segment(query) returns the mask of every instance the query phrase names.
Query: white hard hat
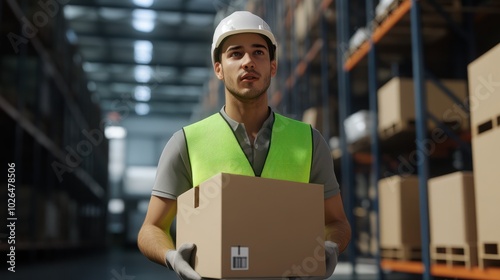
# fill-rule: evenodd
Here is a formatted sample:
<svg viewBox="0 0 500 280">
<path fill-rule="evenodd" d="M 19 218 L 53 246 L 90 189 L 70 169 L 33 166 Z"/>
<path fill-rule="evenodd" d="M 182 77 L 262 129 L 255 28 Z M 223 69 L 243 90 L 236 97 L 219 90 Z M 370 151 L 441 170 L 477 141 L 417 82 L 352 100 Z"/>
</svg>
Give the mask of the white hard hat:
<svg viewBox="0 0 500 280">
<path fill-rule="evenodd" d="M 274 58 L 277 60 L 276 54 L 277 44 L 276 40 L 268 24 L 261 18 L 247 11 L 236 11 L 222 20 L 221 21 L 216 28 L 214 32 L 211 50 L 212 64 L 214 64 L 217 59 L 215 58 L 216 54 L 214 53 L 224 39 L 229 36 L 241 33 L 257 33 L 266 36 L 274 46 L 274 50 L 269 50 L 274 52 Z"/>
</svg>

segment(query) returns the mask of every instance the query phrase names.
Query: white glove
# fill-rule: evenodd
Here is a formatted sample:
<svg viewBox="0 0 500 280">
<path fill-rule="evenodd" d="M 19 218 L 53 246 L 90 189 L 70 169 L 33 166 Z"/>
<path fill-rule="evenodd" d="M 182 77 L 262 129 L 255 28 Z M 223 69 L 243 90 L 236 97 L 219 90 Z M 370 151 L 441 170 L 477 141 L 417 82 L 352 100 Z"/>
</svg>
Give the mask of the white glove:
<svg viewBox="0 0 500 280">
<path fill-rule="evenodd" d="M 178 250 L 169 250 L 166 255 L 166 261 L 167 267 L 174 271 L 178 276 L 182 280 L 200 280 L 203 278 L 193 269 L 194 263 L 194 259 L 196 250 L 196 246 L 191 243 L 187 243 L 181 245 Z"/>
<path fill-rule="evenodd" d="M 332 276 L 337 264 L 338 260 L 339 250 L 338 246 L 335 242 L 329 241 L 325 241 L 325 257 L 326 269 L 325 276 L 315 276 L 297 277 L 288 278 L 291 280 L 298 280 L 302 279 L 313 280 L 318 280 L 327 279 Z"/>
<path fill-rule="evenodd" d="M 325 241 L 325 254 L 326 268 L 325 279 L 329 278 L 333 273 L 336 267 L 338 262 L 339 250 L 338 246 L 335 242 L 331 241 Z"/>
</svg>

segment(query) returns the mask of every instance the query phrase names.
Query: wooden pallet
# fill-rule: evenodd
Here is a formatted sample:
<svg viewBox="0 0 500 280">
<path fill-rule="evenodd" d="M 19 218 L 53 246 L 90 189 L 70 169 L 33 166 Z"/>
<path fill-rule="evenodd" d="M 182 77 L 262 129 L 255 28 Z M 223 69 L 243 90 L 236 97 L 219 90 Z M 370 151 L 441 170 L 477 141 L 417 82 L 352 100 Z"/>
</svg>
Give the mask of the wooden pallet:
<svg viewBox="0 0 500 280">
<path fill-rule="evenodd" d="M 441 245 L 431 244 L 431 261 L 436 264 L 443 264 L 451 267 L 456 266 L 464 266 L 469 269 L 478 265 L 478 258 L 477 245 L 465 244 L 461 246 Z"/>
<path fill-rule="evenodd" d="M 479 257 L 478 255 L 479 261 L 479 265 L 482 269 L 494 267 L 495 268 L 500 268 L 500 243 L 495 243 L 490 242 L 486 243 L 480 244 Z"/>
<path fill-rule="evenodd" d="M 407 131 L 414 131 L 415 129 L 415 120 L 410 120 L 406 121 L 401 121 L 385 127 L 379 127 L 379 135 L 381 139 L 387 139 L 402 132 Z"/>
<path fill-rule="evenodd" d="M 421 247 L 419 246 L 401 245 L 403 246 L 393 247 L 383 247 L 380 249 L 381 257 L 384 259 L 400 260 L 407 261 L 414 261 L 421 260 Z"/>
<path fill-rule="evenodd" d="M 416 121 L 413 119 L 409 119 L 407 120 L 401 120 L 390 125 L 382 127 L 379 127 L 379 134 L 380 138 L 385 140 L 403 132 L 412 132 L 416 131 Z M 466 131 L 464 127 L 459 127 L 456 122 L 444 122 L 442 124 L 452 131 L 456 133 L 461 133 Z M 430 132 L 438 126 L 433 124 L 431 125 L 427 125 L 427 131 Z"/>
</svg>

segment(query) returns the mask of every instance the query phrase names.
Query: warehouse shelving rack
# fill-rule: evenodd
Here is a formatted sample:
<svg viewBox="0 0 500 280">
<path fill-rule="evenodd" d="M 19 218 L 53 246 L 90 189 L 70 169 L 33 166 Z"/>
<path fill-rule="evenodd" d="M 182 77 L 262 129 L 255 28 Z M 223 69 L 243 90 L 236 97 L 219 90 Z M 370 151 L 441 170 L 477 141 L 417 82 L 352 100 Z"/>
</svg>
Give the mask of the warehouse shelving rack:
<svg viewBox="0 0 500 280">
<path fill-rule="evenodd" d="M 352 212 L 356 197 L 354 193 L 355 181 L 353 177 L 358 163 L 371 164 L 376 175 L 373 179 L 375 185 L 382 174 L 381 152 L 395 145 L 407 141 L 413 141 L 418 137 L 415 131 L 388 141 L 379 141 L 377 127 L 372 127 L 371 136 L 359 143 L 349 144 L 345 141 L 345 132 L 342 128 L 343 122 L 353 112 L 354 102 L 352 98 L 351 80 L 367 84 L 369 109 L 378 107 L 376 94 L 381 77 L 378 73 L 381 53 L 387 55 L 387 38 L 394 37 L 394 30 L 403 31 L 407 34 L 417 35 L 413 40 L 417 42 L 422 40 L 421 33 L 429 33 L 437 34 L 444 28 L 453 30 L 465 43 L 473 41 L 471 32 L 463 32 L 453 24 L 453 21 L 439 5 L 444 0 L 428 1 L 436 10 L 433 16 L 440 19 L 437 28 L 413 31 L 412 26 L 412 20 L 420 21 L 420 11 L 411 10 L 414 2 L 419 6 L 420 1 L 400 0 L 383 21 L 379 19 L 369 41 L 365 42 L 354 52 L 346 56 L 346 51 L 352 26 L 350 5 L 355 1 L 339 0 L 335 1 L 321 0 L 311 1 L 316 9 L 313 16 L 306 22 L 308 35 L 305 41 L 299 41 L 294 34 L 294 14 L 305 1 L 297 0 L 283 1 L 249 1 L 248 9 L 264 17 L 278 35 L 281 46 L 279 56 L 279 75 L 275 86 L 271 85 L 270 92 L 270 105 L 297 119 L 308 102 L 319 104 L 327 110 L 336 110 L 324 102 L 328 98 L 334 98 L 338 103 L 339 131 L 331 131 L 326 137 L 340 135 L 340 151 L 334 151 L 334 159 L 340 172 L 336 171 L 341 183 L 345 207 L 352 226 L 356 223 Z M 379 264 L 379 279 L 384 277 L 383 270 L 398 272 L 422 274 L 426 277 L 433 275 L 444 276 L 445 267 L 431 265 L 432 273 L 428 273 L 429 268 L 425 269 L 425 262 L 394 262 L 383 260 L 376 256 Z M 466 133 L 455 135 L 448 130 L 450 140 L 446 144 L 456 148 L 461 148 L 466 155 L 471 138 Z M 411 53 L 413 42 L 408 46 L 404 46 L 404 51 L 389 47 L 390 50 L 407 58 L 422 57 L 422 50 Z M 418 80 L 431 79 L 453 100 L 454 95 L 440 85 L 432 73 L 422 71 Z M 355 267 L 357 260 L 357 251 L 353 239 L 348 250 L 349 262 Z M 367 22 L 373 20 L 374 1 L 369 0 L 360 2 L 365 2 Z M 467 44 L 467 63 L 475 56 L 475 44 Z M 427 115 L 423 106 L 424 102 L 420 102 L 418 119 Z M 307 100 L 302 108 L 296 105 L 307 95 L 316 101 Z M 361 66 L 368 68 L 366 76 L 359 75 Z M 289 41 L 292 44 L 302 44 L 302 48 L 292 47 L 285 48 Z M 310 76 L 319 77 L 319 83 L 312 84 Z M 461 70 L 461 77 L 465 79 L 465 67 L 455 67 Z M 423 65 L 412 65 L 419 71 L 423 70 Z M 455 269 L 450 276 L 461 273 L 460 269 Z M 422 83 L 417 83 L 419 92 L 423 91 Z M 418 133 L 420 138 L 426 132 L 425 128 Z M 323 114 L 323 120 L 332 121 L 327 117 Z M 443 130 L 447 130 L 447 126 L 439 125 Z M 457 61 L 462 66 L 466 64 L 462 61 Z M 472 19 L 467 20 L 470 28 Z M 330 56 L 337 49 L 336 56 Z M 428 10 L 424 20 L 428 20 Z M 373 114 L 375 124 L 377 114 Z M 336 39 L 333 33 L 336 26 Z M 424 172 L 421 176 L 430 177 Z M 379 46 L 384 52 L 378 52 Z M 353 238 L 357 234 L 353 230 Z M 435 74 L 443 75 L 441 71 Z M 496 273 L 494 269 L 488 272 Z M 421 122 L 418 126 L 426 125 Z M 304 85 L 308 91 L 303 90 Z"/>
<path fill-rule="evenodd" d="M 27 258 L 64 256 L 64 251 L 76 249 L 82 252 L 105 247 L 108 171 L 108 142 L 104 134 L 104 124 L 99 106 L 92 100 L 77 51 L 68 38 L 62 5 L 55 2 L 59 10 L 48 12 L 32 1 L 10 1 L 0 3 L 0 30 L 2 41 L 0 45 L 0 119 L 4 133 L 4 151 L 2 155 L 4 163 L 11 162 L 16 164 L 16 205 L 15 214 L 17 218 L 16 237 L 17 256 Z M 0 247 L 1 252 L 9 250 L 7 243 L 1 242 Z M 6 186 L 2 190 L 1 197 L 7 201 Z M 6 208 L 0 211 L 1 216 L 7 216 Z"/>
<path fill-rule="evenodd" d="M 423 1 L 412 0 L 396 1 L 397 5 L 382 22 L 375 20 L 374 0 L 366 0 L 367 23 L 375 23 L 372 32 L 359 48 L 345 56 L 344 50 L 340 49 L 338 56 L 339 94 L 344 96 L 340 106 L 348 108 L 340 114 L 341 123 L 348 115 L 347 111 L 350 106 L 348 98 L 349 94 L 350 72 L 364 62 L 368 69 L 368 87 L 370 103 L 370 111 L 374 114 L 373 124 L 368 145 L 371 145 L 372 163 L 374 175 L 373 184 L 376 185 L 381 176 L 380 140 L 378 136 L 377 117 L 378 113 L 377 94 L 377 71 L 379 62 L 377 58 L 380 54 L 377 47 L 380 41 L 398 24 L 409 14 L 411 27 L 407 27 L 411 35 L 411 53 L 415 95 L 416 113 L 416 141 L 423 143 L 427 135 L 427 118 L 429 117 L 436 122 L 436 118 L 427 114 L 426 103 L 426 96 L 424 84 L 425 79 L 431 79 L 451 98 L 456 101 L 454 95 L 436 81 L 433 75 L 424 70 L 424 45 L 422 31 L 422 15 L 421 6 Z M 379 251 L 377 258 L 379 265 L 379 280 L 384 278 L 383 270 L 417 274 L 422 274 L 423 279 L 432 279 L 432 277 L 448 277 L 468 279 L 500 279 L 500 269 L 494 268 L 489 268 L 482 270 L 477 268 L 467 269 L 459 266 L 453 267 L 437 264 L 431 264 L 428 246 L 422 245 L 422 262 L 398 261 L 386 259 L 382 260 Z M 429 159 L 427 154 L 420 159 L 420 165 L 418 169 L 421 225 L 421 232 L 422 244 L 429 244 L 429 217 L 427 201 L 427 181 L 429 177 Z M 476 56 L 476 49 L 471 26 L 473 25 L 471 15 L 465 15 L 468 28 L 467 32 L 461 30 L 453 21 L 450 16 L 441 6 L 442 1 L 430 0 L 427 1 L 444 20 L 448 27 L 465 41 L 468 49 L 466 63 L 471 62 Z M 346 16 L 339 17 L 337 25 L 339 40 L 339 44 L 348 45 L 350 24 L 349 17 L 349 1 L 339 0 L 337 4 L 337 12 Z M 470 153 L 470 146 L 445 126 L 440 125 L 461 148 L 466 153 Z M 352 164 L 352 157 L 346 157 L 342 163 L 342 168 L 348 170 Z M 343 141 L 341 146 L 342 156 L 349 152 L 348 145 Z M 463 1 L 469 7 L 474 7 L 472 1 Z M 489 5 L 486 0 L 476 5 Z M 375 198 L 375 208 L 378 209 L 377 200 Z M 466 73 L 466 68 L 461 70 Z M 463 104 L 461 108 L 467 108 Z"/>
<path fill-rule="evenodd" d="M 335 1 L 329 0 L 303 1 L 297 0 L 289 1 L 250 1 L 248 9 L 264 17 L 276 34 L 280 45 L 279 52 L 279 75 L 274 88 L 271 84 L 270 93 L 270 105 L 283 113 L 295 118 L 299 118 L 305 109 L 311 106 L 322 109 L 321 124 L 317 127 L 328 141 L 329 137 L 340 135 L 340 141 L 345 141 L 345 132 L 341 129 L 333 127 L 332 123 L 337 119 L 337 114 L 350 113 L 343 111 L 349 108 L 348 106 L 337 106 L 350 100 L 342 96 L 342 92 L 337 93 L 336 89 L 343 80 L 337 78 L 338 72 L 344 72 L 331 65 L 337 65 L 338 56 L 334 49 L 339 47 L 338 40 L 335 35 L 335 21 L 344 15 L 335 11 Z M 354 269 L 357 262 L 358 253 L 354 238 L 357 234 L 355 217 L 353 209 L 356 205 L 356 195 L 354 189 L 354 179 L 352 175 L 354 171 L 352 155 L 345 151 L 341 156 L 334 157 L 336 172 L 340 182 L 344 204 L 348 218 L 352 226 L 353 241 L 348 245 L 347 254 L 343 255 Z M 306 25 L 306 36 L 301 41 L 295 34 L 295 25 L 297 13 L 308 13 L 306 22 L 302 19 L 301 23 Z M 315 7 L 306 11 L 304 4 Z M 301 108 L 297 106 L 297 102 L 304 102 Z M 291 47 L 299 44 L 302 48 Z M 353 269 L 353 275 L 357 271 Z"/>
<path fill-rule="evenodd" d="M 338 58 L 334 49 L 338 47 L 334 36 L 335 20 L 334 1 L 330 0 L 303 1 L 298 0 L 288 1 L 252 1 L 248 9 L 264 17 L 278 37 L 279 46 L 279 74 L 275 85 L 270 87 L 270 106 L 293 118 L 299 119 L 306 108 L 314 107 L 321 111 L 319 129 L 324 137 L 328 140 L 333 136 L 341 135 L 339 139 L 343 141 L 344 131 L 336 127 L 337 123 L 333 124 L 333 120 L 344 108 L 337 103 L 344 103 L 336 92 L 337 82 L 336 76 L 338 71 L 334 66 Z M 344 153 L 339 159 L 342 163 L 336 162 L 336 172 L 341 182 L 341 188 L 345 209 L 354 209 L 356 199 L 354 191 L 351 187 L 354 183 L 351 175 L 353 171 L 345 169 L 346 163 L 345 159 L 352 156 L 348 153 Z M 349 244 L 347 251 L 347 261 L 354 267 L 356 263 L 357 251 L 355 241 Z M 295 24 L 304 24 L 306 29 L 304 38 L 298 38 Z M 351 224 L 355 225 L 355 217 L 353 211 L 345 211 Z M 306 20 L 296 18 L 298 13 L 306 13 Z M 356 227 L 352 226 L 352 234 L 356 236 Z M 305 6 L 310 5 L 314 7 L 309 9 Z M 317 80 L 311 79 L 313 75 Z"/>
</svg>

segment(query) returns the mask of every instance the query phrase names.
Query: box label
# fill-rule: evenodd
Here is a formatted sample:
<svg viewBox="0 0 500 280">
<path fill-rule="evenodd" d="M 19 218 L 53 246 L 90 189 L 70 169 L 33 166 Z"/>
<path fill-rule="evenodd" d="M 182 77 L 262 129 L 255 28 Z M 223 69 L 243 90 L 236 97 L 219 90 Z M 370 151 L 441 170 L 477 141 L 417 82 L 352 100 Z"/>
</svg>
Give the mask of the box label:
<svg viewBox="0 0 500 280">
<path fill-rule="evenodd" d="M 233 246 L 231 248 L 231 270 L 248 270 L 249 264 L 249 247 Z"/>
</svg>

